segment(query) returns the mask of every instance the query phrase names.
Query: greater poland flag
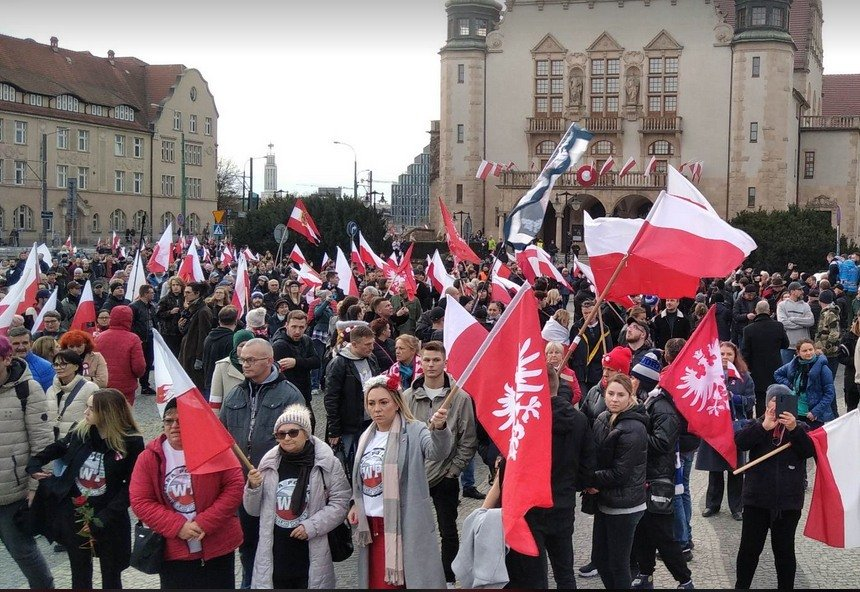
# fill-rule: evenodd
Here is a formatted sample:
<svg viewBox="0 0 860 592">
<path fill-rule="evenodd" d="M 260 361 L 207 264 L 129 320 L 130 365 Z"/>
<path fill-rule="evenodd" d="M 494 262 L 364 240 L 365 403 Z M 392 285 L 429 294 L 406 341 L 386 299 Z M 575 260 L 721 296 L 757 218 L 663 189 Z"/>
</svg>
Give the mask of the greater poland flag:
<svg viewBox="0 0 860 592">
<path fill-rule="evenodd" d="M 46 312 L 51 311 L 56 311 L 57 297 L 58 288 L 54 288 L 53 292 L 39 313 L 33 324 L 32 333 L 42 331 L 44 327 L 44 317 Z"/>
<path fill-rule="evenodd" d="M 204 281 L 205 277 L 201 265 L 194 241 L 192 241 L 177 273 L 180 278 L 187 283 Z"/>
<path fill-rule="evenodd" d="M 138 297 L 139 288 L 147 283 L 142 263 L 140 250 L 138 250 L 135 256 L 127 284 L 127 291 L 126 289 L 127 298 L 132 301 Z"/>
<path fill-rule="evenodd" d="M 357 271 L 361 274 L 366 274 L 366 268 L 359 252 L 354 241 L 351 241 L 351 251 L 350 258 L 351 262 L 355 265 Z"/>
<path fill-rule="evenodd" d="M 483 326 L 451 295 L 447 295 L 443 332 L 443 338 L 447 362 L 446 371 L 456 380 L 460 379 L 469 362 L 481 346 L 488 334 L 487 329 Z"/>
<path fill-rule="evenodd" d="M 360 230 L 359 233 L 359 251 L 362 261 L 368 265 L 372 265 L 381 271 L 384 267 L 384 262 L 373 250 L 367 242 Z"/>
<path fill-rule="evenodd" d="M 856 409 L 809 433 L 815 447 L 817 468 L 809 513 L 803 535 L 833 547 L 846 548 L 860 548 L 860 461 L 858 455 L 860 451 L 860 412 Z"/>
<path fill-rule="evenodd" d="M 335 269 L 338 275 L 339 281 L 338 286 L 346 296 L 353 296 L 357 297 L 360 295 L 350 266 L 342 250 L 338 245 L 337 249 Z"/>
<path fill-rule="evenodd" d="M 35 302 L 38 289 L 39 270 L 37 245 L 34 243 L 28 256 L 20 279 L 10 288 L 8 293 L 0 302 L 0 335 L 5 335 L 15 314 L 23 315 L 27 308 Z"/>
<path fill-rule="evenodd" d="M 238 318 L 242 318 L 248 306 L 250 291 L 250 280 L 247 268 L 247 262 L 244 257 L 240 257 L 237 265 L 235 287 L 232 296 L 231 303 L 237 308 L 238 314 Z"/>
<path fill-rule="evenodd" d="M 622 178 L 623 177 L 632 170 L 632 168 L 636 165 L 636 161 L 634 157 L 630 157 L 626 163 L 624 164 L 619 173 L 618 178 Z"/>
<path fill-rule="evenodd" d="M 476 178 L 486 180 L 494 169 L 495 163 L 484 160 L 482 160 L 481 164 L 480 164 L 476 173 Z"/>
<path fill-rule="evenodd" d="M 81 330 L 91 334 L 95 331 L 96 319 L 96 311 L 93 296 L 92 288 L 90 280 L 86 280 L 76 311 L 69 328 L 73 330 Z"/>
<path fill-rule="evenodd" d="M 291 229 L 305 237 L 313 244 L 318 244 L 321 240 L 319 232 L 305 205 L 301 199 L 297 199 L 287 224 L 287 228 Z"/>
<path fill-rule="evenodd" d="M 439 294 L 443 294 L 446 289 L 454 286 L 454 280 L 447 272 L 439 254 L 438 250 L 435 250 L 427 271 L 427 278 L 432 286 Z"/>
<path fill-rule="evenodd" d="M 156 403 L 159 413 L 163 417 L 168 402 L 172 399 L 176 398 L 180 430 L 182 439 L 187 471 L 196 476 L 236 468 L 240 463 L 232 451 L 234 441 L 210 406 L 190 379 L 157 330 L 153 330 L 153 362 L 156 387 Z"/>
<path fill-rule="evenodd" d="M 299 244 L 295 244 L 290 254 L 289 259 L 299 265 L 306 263 L 306 259 L 298 245 Z"/>
<path fill-rule="evenodd" d="M 159 240 L 153 247 L 153 251 L 147 265 L 148 270 L 154 273 L 166 272 L 173 260 L 172 237 L 172 221 L 167 226 Z"/>
</svg>

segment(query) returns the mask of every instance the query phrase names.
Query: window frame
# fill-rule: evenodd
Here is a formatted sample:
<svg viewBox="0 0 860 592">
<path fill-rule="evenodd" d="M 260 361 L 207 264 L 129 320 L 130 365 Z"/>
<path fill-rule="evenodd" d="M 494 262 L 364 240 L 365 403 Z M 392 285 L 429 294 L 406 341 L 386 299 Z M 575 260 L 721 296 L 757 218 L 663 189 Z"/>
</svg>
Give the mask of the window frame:
<svg viewBox="0 0 860 592">
<path fill-rule="evenodd" d="M 77 183 L 77 190 L 87 190 L 88 186 L 89 167 L 78 166 L 77 175 L 78 182 Z"/>
<path fill-rule="evenodd" d="M 70 128 L 64 127 L 56 127 L 56 146 L 57 150 L 68 150 L 69 148 Z"/>
<path fill-rule="evenodd" d="M 815 151 L 804 151 L 804 179 L 813 179 L 815 170 Z"/>
<path fill-rule="evenodd" d="M 754 122 L 750 122 L 749 131 L 749 143 L 758 143 L 759 126 L 757 121 L 752 121 Z"/>
<path fill-rule="evenodd" d="M 125 135 L 121 134 L 115 134 L 114 149 L 114 157 L 126 157 L 125 140 Z"/>
<path fill-rule="evenodd" d="M 138 159 L 143 158 L 144 148 L 144 139 L 138 136 L 134 136 L 132 148 L 133 157 Z"/>
<path fill-rule="evenodd" d="M 747 208 L 755 208 L 756 197 L 756 187 L 748 187 L 747 200 Z"/>
<path fill-rule="evenodd" d="M 64 164 L 58 164 L 56 167 L 56 174 L 57 188 L 63 189 L 68 187 L 69 171 L 69 166 Z"/>
<path fill-rule="evenodd" d="M 115 170 L 114 187 L 114 193 L 125 193 L 125 171 L 121 170 Z"/>
<path fill-rule="evenodd" d="M 20 120 L 15 120 L 15 128 L 14 143 L 17 145 L 27 145 L 28 122 Z"/>
<path fill-rule="evenodd" d="M 457 84 L 465 84 L 465 64 L 459 63 L 461 64 L 457 64 Z"/>
<path fill-rule="evenodd" d="M 676 53 L 664 55 L 648 55 L 646 78 L 646 97 L 647 116 L 660 117 L 676 117 L 677 113 L 680 82 L 680 55 Z M 659 105 L 659 109 L 654 108 Z"/>
<path fill-rule="evenodd" d="M 761 64 L 761 56 L 752 56 L 752 67 L 751 78 L 760 78 Z"/>
<path fill-rule="evenodd" d="M 26 160 L 14 160 L 14 169 L 13 184 L 15 185 L 22 186 L 26 184 L 26 174 L 27 164 Z"/>
<path fill-rule="evenodd" d="M 133 172 L 132 187 L 132 192 L 139 195 L 143 193 L 144 176 L 142 172 Z"/>
<path fill-rule="evenodd" d="M 83 152 L 88 153 L 90 144 L 90 134 L 89 130 L 78 129 L 77 152 Z"/>
<path fill-rule="evenodd" d="M 589 112 L 592 117 L 618 117 L 621 110 L 621 57 L 613 53 L 589 56 Z"/>
<path fill-rule="evenodd" d="M 465 140 L 465 128 L 464 124 L 457 124 L 456 133 L 456 140 L 458 144 L 463 144 Z"/>
</svg>

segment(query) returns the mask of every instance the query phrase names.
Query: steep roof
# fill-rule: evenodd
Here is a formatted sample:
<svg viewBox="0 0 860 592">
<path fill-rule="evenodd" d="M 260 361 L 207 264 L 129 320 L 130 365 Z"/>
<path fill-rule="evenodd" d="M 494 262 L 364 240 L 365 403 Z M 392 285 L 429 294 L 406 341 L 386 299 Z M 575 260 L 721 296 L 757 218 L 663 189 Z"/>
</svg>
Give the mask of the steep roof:
<svg viewBox="0 0 860 592">
<path fill-rule="evenodd" d="M 860 74 L 839 74 L 837 75 L 824 75 L 822 83 L 822 116 L 860 116 Z"/>
</svg>

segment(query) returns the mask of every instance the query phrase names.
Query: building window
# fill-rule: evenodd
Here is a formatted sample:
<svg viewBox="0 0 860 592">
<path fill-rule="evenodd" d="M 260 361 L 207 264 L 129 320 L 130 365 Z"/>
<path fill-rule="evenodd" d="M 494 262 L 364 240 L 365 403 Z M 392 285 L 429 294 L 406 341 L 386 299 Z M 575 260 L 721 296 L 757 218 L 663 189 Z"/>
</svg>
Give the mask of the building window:
<svg viewBox="0 0 860 592">
<path fill-rule="evenodd" d="M 814 178 L 815 160 L 815 151 L 806 151 L 804 154 L 804 179 L 810 179 Z"/>
<path fill-rule="evenodd" d="M 166 197 L 173 197 L 175 194 L 175 177 L 172 175 L 162 175 L 162 195 Z"/>
<path fill-rule="evenodd" d="M 679 61 L 677 57 L 666 57 L 662 58 L 650 58 L 648 76 L 648 108 L 650 113 L 659 114 L 674 114 L 677 110 L 678 78 L 678 67 Z"/>
<path fill-rule="evenodd" d="M 197 133 L 197 115 L 193 114 L 192 114 L 190 115 L 189 116 L 189 132 L 192 133 Z"/>
<path fill-rule="evenodd" d="M 458 84 L 463 84 L 465 81 L 465 65 L 463 64 L 458 64 L 457 67 L 457 80 Z"/>
<path fill-rule="evenodd" d="M 168 211 L 163 215 L 162 220 L 162 231 L 166 230 L 169 225 L 175 223 L 175 217 L 172 213 Z"/>
<path fill-rule="evenodd" d="M 175 149 L 175 142 L 167 140 L 162 140 L 162 150 L 161 148 L 163 162 L 175 162 L 175 157 L 174 153 Z"/>
<path fill-rule="evenodd" d="M 769 14 L 769 20 L 768 25 L 778 28 L 783 28 L 784 24 L 784 11 L 780 8 L 771 8 Z"/>
<path fill-rule="evenodd" d="M 464 126 L 463 124 L 458 124 L 457 127 L 457 143 L 464 143 L 464 137 L 465 133 Z"/>
<path fill-rule="evenodd" d="M 133 156 L 136 158 L 143 158 L 143 138 L 139 137 L 133 137 Z"/>
<path fill-rule="evenodd" d="M 89 152 L 89 142 L 90 132 L 86 130 L 78 130 L 78 151 L 85 152 Z"/>
<path fill-rule="evenodd" d="M 78 112 L 79 108 L 79 102 L 77 98 L 73 96 L 69 95 L 61 95 L 55 98 L 55 108 L 59 110 L 69 111 L 74 112 Z"/>
<path fill-rule="evenodd" d="M 86 190 L 88 186 L 89 167 L 78 167 L 78 182 L 77 184 L 78 190 Z"/>
<path fill-rule="evenodd" d="M 658 140 L 649 145 L 648 152 L 649 156 L 670 156 L 674 155 L 674 148 L 672 144 L 665 140 Z"/>
<path fill-rule="evenodd" d="M 90 114 L 97 116 L 107 116 L 107 110 L 104 106 L 100 105 L 90 105 Z"/>
<path fill-rule="evenodd" d="M 98 213 L 94 213 L 92 217 L 91 227 L 93 233 L 101 232 L 100 222 L 100 218 Z"/>
<path fill-rule="evenodd" d="M 19 185 L 24 185 L 26 178 L 26 168 L 27 164 L 26 161 L 15 161 L 14 164 L 15 168 L 14 175 L 14 184 Z"/>
<path fill-rule="evenodd" d="M 27 144 L 27 122 L 23 121 L 15 121 L 15 144 Z"/>
<path fill-rule="evenodd" d="M 31 106 L 35 106 L 42 107 L 43 105 L 43 96 L 35 94 L 29 94 L 28 101 Z"/>
<path fill-rule="evenodd" d="M 3 159 L 0 159 L 0 184 L 4 183 L 4 178 L 5 164 Z"/>
<path fill-rule="evenodd" d="M 174 131 L 182 131 L 182 114 L 178 111 L 174 111 L 173 126 Z"/>
<path fill-rule="evenodd" d="M 144 179 L 143 173 L 139 172 L 135 172 L 133 175 L 133 192 L 136 194 L 143 194 L 143 177 Z"/>
<path fill-rule="evenodd" d="M 761 59 L 759 56 L 754 56 L 752 59 L 752 78 L 756 78 L 760 77 Z"/>
<path fill-rule="evenodd" d="M 563 108 L 564 78 L 564 62 L 560 60 L 537 59 L 535 63 L 535 116 L 561 116 Z"/>
<path fill-rule="evenodd" d="M 142 234 L 143 232 L 144 223 L 147 213 L 143 210 L 139 210 L 132 216 L 132 228 L 138 231 Z"/>
<path fill-rule="evenodd" d="M 205 117 L 204 120 L 204 135 L 211 136 L 212 134 L 212 118 L 210 117 Z"/>
<path fill-rule="evenodd" d="M 25 205 L 21 205 L 16 208 L 13 213 L 13 223 L 18 229 L 22 229 L 26 231 L 33 231 L 33 210 L 29 207 Z"/>
<path fill-rule="evenodd" d="M 188 177 L 190 178 L 186 178 L 187 188 L 187 197 L 190 199 L 200 199 L 202 195 L 201 188 L 202 184 L 200 178 L 192 178 Z"/>
<path fill-rule="evenodd" d="M 118 105 L 114 110 L 114 118 L 116 119 L 128 121 L 134 121 L 134 110 L 130 106 L 126 105 Z"/>
<path fill-rule="evenodd" d="M 126 220 L 126 216 L 124 212 L 120 209 L 116 209 L 111 213 L 110 220 L 110 231 L 123 232 L 127 227 Z"/>
<path fill-rule="evenodd" d="M 198 215 L 194 213 L 190 213 L 188 217 L 188 230 L 189 234 L 195 235 L 199 233 L 201 229 L 200 219 Z"/>
<path fill-rule="evenodd" d="M 120 157 L 125 157 L 125 135 L 115 134 L 115 156 Z"/>
<path fill-rule="evenodd" d="M 592 116 L 613 116 L 618 113 L 620 102 L 620 60 L 616 58 L 601 59 L 591 59 L 591 86 L 590 91 Z"/>
<path fill-rule="evenodd" d="M 56 134 L 57 149 L 62 150 L 67 150 L 69 146 L 69 135 L 70 131 L 68 128 L 64 128 L 58 127 Z"/>
<path fill-rule="evenodd" d="M 185 155 L 186 163 L 188 165 L 202 166 L 202 145 L 186 143 L 186 153 Z"/>
<path fill-rule="evenodd" d="M 57 165 L 57 188 L 66 188 L 68 184 L 68 165 Z"/>
<path fill-rule="evenodd" d="M 470 24 L 468 18 L 462 18 L 458 19 L 458 23 L 459 33 L 460 36 L 468 36 L 470 33 Z"/>
<path fill-rule="evenodd" d="M 751 26 L 762 26 L 766 24 L 766 7 L 753 7 L 751 10 Z"/>
<path fill-rule="evenodd" d="M 3 118 L 0 118 L 0 143 L 4 142 L 4 128 L 5 126 Z"/>
<path fill-rule="evenodd" d="M 457 184 L 456 187 L 456 193 L 455 202 L 459 204 L 463 204 L 463 184 Z"/>
<path fill-rule="evenodd" d="M 0 83 L 0 100 L 13 102 L 16 101 L 16 92 L 15 88 L 8 84 Z"/>
<path fill-rule="evenodd" d="M 119 193 L 124 191 L 125 181 L 125 171 L 115 170 L 115 192 Z"/>
<path fill-rule="evenodd" d="M 0 207 L 0 229 L 3 229 L 4 227 L 5 216 L 4 211 L 2 207 Z"/>
<path fill-rule="evenodd" d="M 593 144 L 591 151 L 592 155 L 610 155 L 614 153 L 614 147 L 612 142 L 606 140 L 602 140 Z"/>
<path fill-rule="evenodd" d="M 488 21 L 484 19 L 476 19 L 476 35 L 480 37 L 486 37 L 488 32 Z"/>
<path fill-rule="evenodd" d="M 758 122 L 751 122 L 750 124 L 749 139 L 750 143 L 756 143 L 758 139 Z"/>
<path fill-rule="evenodd" d="M 747 208 L 755 208 L 756 192 L 756 187 L 748 187 L 748 203 Z"/>
<path fill-rule="evenodd" d="M 553 141 L 542 141 L 537 145 L 536 150 L 536 155 L 545 155 L 547 156 L 552 155 L 555 149 L 556 145 Z"/>
</svg>

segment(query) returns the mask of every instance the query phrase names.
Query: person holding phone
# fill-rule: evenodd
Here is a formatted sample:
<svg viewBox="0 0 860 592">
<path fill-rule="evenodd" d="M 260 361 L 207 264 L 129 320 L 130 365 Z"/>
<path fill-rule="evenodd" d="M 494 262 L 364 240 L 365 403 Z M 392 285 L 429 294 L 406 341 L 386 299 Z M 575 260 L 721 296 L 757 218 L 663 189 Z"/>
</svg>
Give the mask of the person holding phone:
<svg viewBox="0 0 860 592">
<path fill-rule="evenodd" d="M 776 370 L 774 376 L 776 383 L 786 386 L 798 397 L 798 418 L 807 423 L 812 430 L 835 418 L 831 404 L 835 397 L 834 377 L 829 367 L 825 356 L 817 352 L 812 339 L 801 339 L 796 344 L 796 355 L 792 361 Z"/>
<path fill-rule="evenodd" d="M 778 397 L 792 396 L 791 390 L 786 385 L 774 384 L 766 390 L 766 410 L 763 416 L 735 433 L 735 442 L 739 451 L 749 451 L 752 461 L 787 443 L 792 446 L 746 471 L 743 488 L 743 514 L 741 538 L 736 563 L 736 589 L 749 589 L 753 579 L 769 530 L 777 578 L 777 589 L 793 589 L 796 571 L 795 534 L 804 504 L 806 468 L 806 459 L 814 457 L 815 451 L 805 425 L 789 412 L 776 413 Z"/>
</svg>

